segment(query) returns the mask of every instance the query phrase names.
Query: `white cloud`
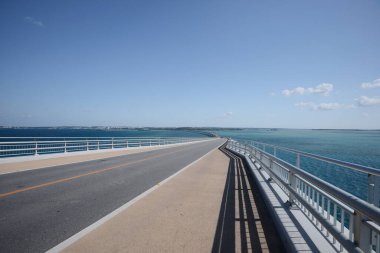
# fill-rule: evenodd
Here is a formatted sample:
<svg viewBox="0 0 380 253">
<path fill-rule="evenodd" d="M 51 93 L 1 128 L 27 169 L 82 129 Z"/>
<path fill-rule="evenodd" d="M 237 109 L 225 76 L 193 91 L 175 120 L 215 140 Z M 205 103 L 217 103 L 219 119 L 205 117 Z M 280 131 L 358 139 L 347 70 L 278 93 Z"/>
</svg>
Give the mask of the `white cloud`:
<svg viewBox="0 0 380 253">
<path fill-rule="evenodd" d="M 231 112 L 225 112 L 223 115 L 223 117 L 229 117 L 233 115 L 233 113 Z"/>
<path fill-rule="evenodd" d="M 305 87 L 299 87 L 292 89 L 286 89 L 282 91 L 282 94 L 285 96 L 299 95 L 310 94 L 316 94 L 329 95 L 333 89 L 333 84 L 327 83 L 324 83 L 320 84 L 315 87 L 303 88 Z"/>
<path fill-rule="evenodd" d="M 321 103 L 318 108 L 320 110 L 328 110 L 345 109 L 354 109 L 357 107 L 353 104 L 349 104 L 333 103 Z"/>
<path fill-rule="evenodd" d="M 221 114 L 219 114 L 219 115 L 215 117 L 215 119 L 222 120 L 231 120 L 229 119 L 233 116 L 233 112 L 229 111 L 230 112 L 225 112 Z"/>
<path fill-rule="evenodd" d="M 328 95 L 333 89 L 333 84 L 325 83 L 321 83 L 323 84 L 318 85 L 314 88 L 308 88 L 308 92 L 312 94 L 319 94 Z"/>
<path fill-rule="evenodd" d="M 305 92 L 305 88 L 301 87 L 297 87 L 297 88 L 291 90 L 287 89 L 283 90 L 282 93 L 282 94 L 286 96 L 299 95 L 303 95 Z"/>
<path fill-rule="evenodd" d="M 380 97 L 372 97 L 362 96 L 354 100 L 358 103 L 359 106 L 365 106 L 380 105 Z"/>
<path fill-rule="evenodd" d="M 334 102 L 316 104 L 312 102 L 302 102 L 295 104 L 295 106 L 315 111 L 323 111 L 332 110 L 343 109 L 354 108 L 354 106 L 352 105 L 347 105 Z"/>
<path fill-rule="evenodd" d="M 371 81 L 373 82 L 365 82 L 361 84 L 361 88 L 365 89 L 376 88 L 380 88 L 380 79 L 376 79 L 376 80 Z"/>
<path fill-rule="evenodd" d="M 44 27 L 44 26 L 43 22 L 35 19 L 36 18 L 30 17 L 26 17 L 24 18 L 26 22 L 30 23 L 36 26 L 43 27 Z"/>
</svg>

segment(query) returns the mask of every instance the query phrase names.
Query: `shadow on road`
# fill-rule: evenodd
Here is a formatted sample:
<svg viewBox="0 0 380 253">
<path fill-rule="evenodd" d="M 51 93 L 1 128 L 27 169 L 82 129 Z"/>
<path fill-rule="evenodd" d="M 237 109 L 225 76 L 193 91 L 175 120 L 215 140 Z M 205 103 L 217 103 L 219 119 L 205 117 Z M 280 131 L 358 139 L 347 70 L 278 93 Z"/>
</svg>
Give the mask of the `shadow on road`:
<svg viewBox="0 0 380 253">
<path fill-rule="evenodd" d="M 285 252 L 285 250 L 268 212 L 265 203 L 260 195 L 258 188 L 253 182 L 251 175 L 246 173 L 246 168 L 248 167 L 242 159 L 227 150 L 223 145 L 220 149 L 224 154 L 230 158 L 228 172 L 217 225 L 212 251 L 213 253 L 222 252 Z"/>
</svg>

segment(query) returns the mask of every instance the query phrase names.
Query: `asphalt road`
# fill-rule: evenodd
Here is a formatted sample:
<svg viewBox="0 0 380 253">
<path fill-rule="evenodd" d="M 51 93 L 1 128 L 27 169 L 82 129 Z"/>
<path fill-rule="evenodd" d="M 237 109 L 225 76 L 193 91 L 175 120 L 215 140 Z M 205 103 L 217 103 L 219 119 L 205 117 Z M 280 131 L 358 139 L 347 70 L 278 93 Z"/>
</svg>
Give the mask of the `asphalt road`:
<svg viewBox="0 0 380 253">
<path fill-rule="evenodd" d="M 225 140 L 220 139 L 211 141 L 158 150 L 112 158 L 34 170 L 9 174 L 0 175 L 0 252 L 44 252 L 85 228 L 184 167 L 202 156 L 214 148 L 222 144 Z"/>
</svg>

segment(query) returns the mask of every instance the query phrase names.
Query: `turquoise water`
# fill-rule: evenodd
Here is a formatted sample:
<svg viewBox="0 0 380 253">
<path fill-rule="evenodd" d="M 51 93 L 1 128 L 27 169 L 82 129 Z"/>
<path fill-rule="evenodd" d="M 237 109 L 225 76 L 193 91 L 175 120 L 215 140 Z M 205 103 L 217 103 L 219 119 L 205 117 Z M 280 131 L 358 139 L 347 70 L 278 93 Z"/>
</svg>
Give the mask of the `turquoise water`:
<svg viewBox="0 0 380 253">
<path fill-rule="evenodd" d="M 239 139 L 248 139 L 290 148 L 321 155 L 332 158 L 380 169 L 380 131 L 338 130 L 316 130 L 262 129 L 244 129 L 246 130 L 224 131 L 215 131 L 217 135 Z M 357 196 L 363 199 L 367 199 L 368 188 L 367 183 L 367 175 L 363 173 L 313 160 L 304 157 L 301 161 L 301 168 L 336 186 Z M 295 165 L 295 156 L 284 152 L 276 152 L 279 157 Z M 268 152 L 273 152 L 269 148 Z"/>
<path fill-rule="evenodd" d="M 245 139 L 258 141 L 308 152 L 380 169 L 380 131 L 331 130 L 295 130 L 281 129 L 277 130 L 261 129 L 244 129 L 246 130 L 224 131 L 214 131 L 217 135 L 239 139 Z M 206 137 L 198 132 L 172 130 L 111 130 L 89 129 L 51 129 L 42 128 L 38 129 L 0 129 L 0 137 L 20 137 L 122 137 Z M 301 159 L 301 168 L 363 199 L 367 199 L 367 175 L 363 173 L 333 165 L 328 165 L 324 163 L 305 158 Z M 279 157 L 291 163 L 295 164 L 295 156 L 282 152 L 276 152 Z"/>
</svg>

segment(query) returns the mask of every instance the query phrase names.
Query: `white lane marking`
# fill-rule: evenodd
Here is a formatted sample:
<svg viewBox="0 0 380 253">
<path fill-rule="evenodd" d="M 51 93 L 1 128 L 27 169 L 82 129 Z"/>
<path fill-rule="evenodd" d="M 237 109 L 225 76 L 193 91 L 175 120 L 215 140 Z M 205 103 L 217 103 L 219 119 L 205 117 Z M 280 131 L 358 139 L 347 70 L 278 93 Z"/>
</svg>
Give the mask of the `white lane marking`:
<svg viewBox="0 0 380 253">
<path fill-rule="evenodd" d="M 178 171 L 139 195 L 125 204 L 87 227 L 49 250 L 45 253 L 53 253 L 60 252 L 82 238 L 83 237 L 96 229 L 105 223 L 131 206 L 135 203 L 143 198 L 155 190 L 174 177 L 193 165 L 210 154 L 225 143 L 222 143 L 201 157 L 187 165 Z"/>
</svg>

